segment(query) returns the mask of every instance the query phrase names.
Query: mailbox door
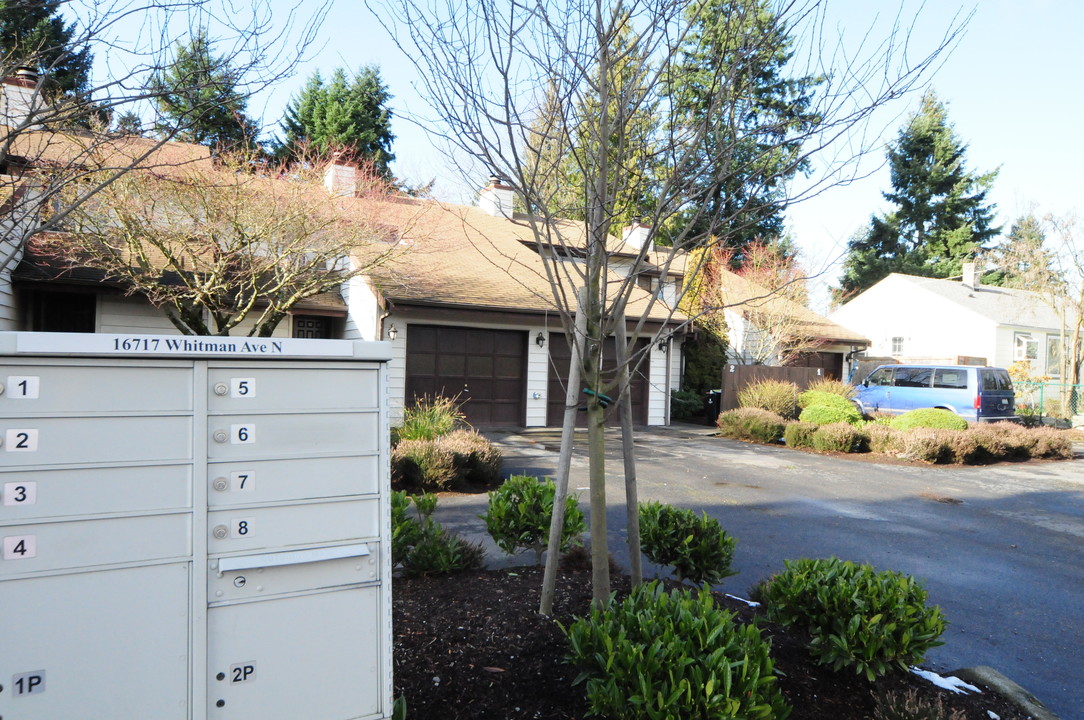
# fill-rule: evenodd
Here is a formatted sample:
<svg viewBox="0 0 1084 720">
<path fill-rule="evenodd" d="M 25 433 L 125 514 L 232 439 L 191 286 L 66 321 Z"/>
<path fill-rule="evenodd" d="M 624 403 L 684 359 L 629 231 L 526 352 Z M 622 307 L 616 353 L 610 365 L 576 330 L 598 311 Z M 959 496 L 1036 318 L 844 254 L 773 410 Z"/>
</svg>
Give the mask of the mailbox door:
<svg viewBox="0 0 1084 720">
<path fill-rule="evenodd" d="M 381 717 L 382 706 L 380 643 L 380 589 L 372 586 L 209 608 L 208 615 L 208 719 L 213 720 L 294 720 L 317 717 L 321 720 L 352 720 L 358 718 Z"/>
<path fill-rule="evenodd" d="M 0 695 L 0 715 L 7 720 L 55 720 L 74 717 L 75 708 L 81 720 L 118 720 L 123 717 L 162 720 L 188 720 L 189 564 L 174 564 L 23 579 L 0 583 L 0 644 L 0 683 L 6 688 Z"/>
</svg>

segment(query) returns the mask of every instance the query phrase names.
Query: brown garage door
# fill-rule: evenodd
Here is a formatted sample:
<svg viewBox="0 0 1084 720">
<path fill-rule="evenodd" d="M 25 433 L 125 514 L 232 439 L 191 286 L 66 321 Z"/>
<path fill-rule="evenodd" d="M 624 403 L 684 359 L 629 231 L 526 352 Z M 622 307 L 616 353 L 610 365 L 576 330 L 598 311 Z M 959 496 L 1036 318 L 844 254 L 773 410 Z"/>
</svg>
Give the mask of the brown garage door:
<svg viewBox="0 0 1084 720">
<path fill-rule="evenodd" d="M 547 397 L 547 425 L 557 427 L 563 424 L 564 410 L 569 364 L 571 353 L 570 345 L 563 334 L 551 333 L 548 345 L 550 358 Z M 647 425 L 647 419 L 649 388 L 648 376 L 649 372 L 649 360 L 645 360 L 633 377 L 631 391 L 633 422 L 637 425 Z M 613 368 L 616 355 L 616 341 L 611 337 L 604 345 L 604 378 L 608 381 L 613 380 L 616 374 Z M 618 425 L 620 421 L 616 409 L 612 407 L 613 411 L 607 418 L 608 425 Z M 577 425 L 586 426 L 586 412 L 582 411 L 577 414 Z M 642 339 L 637 342 L 637 350 L 646 347 L 648 340 Z M 581 394 L 581 399 L 587 397 Z"/>
<path fill-rule="evenodd" d="M 437 326 L 410 325 L 407 340 L 406 365 L 406 399 L 408 403 L 426 395 L 458 398 L 469 423 L 475 426 L 512 425 L 521 426 L 525 423 L 525 397 L 527 336 L 525 332 Z"/>
</svg>

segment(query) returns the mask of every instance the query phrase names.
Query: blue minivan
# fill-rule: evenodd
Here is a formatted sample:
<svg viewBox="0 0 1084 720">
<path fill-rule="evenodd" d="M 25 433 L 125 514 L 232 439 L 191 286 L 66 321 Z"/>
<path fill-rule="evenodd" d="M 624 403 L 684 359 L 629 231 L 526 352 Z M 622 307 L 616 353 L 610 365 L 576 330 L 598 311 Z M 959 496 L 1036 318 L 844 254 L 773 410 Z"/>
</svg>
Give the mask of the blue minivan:
<svg viewBox="0 0 1084 720">
<path fill-rule="evenodd" d="M 855 403 L 863 413 L 878 412 L 898 414 L 917 408 L 940 408 L 948 410 L 971 422 L 1018 421 L 1012 384 L 1006 369 L 993 367 L 916 365 L 884 365 L 876 368 L 857 388 Z"/>
</svg>

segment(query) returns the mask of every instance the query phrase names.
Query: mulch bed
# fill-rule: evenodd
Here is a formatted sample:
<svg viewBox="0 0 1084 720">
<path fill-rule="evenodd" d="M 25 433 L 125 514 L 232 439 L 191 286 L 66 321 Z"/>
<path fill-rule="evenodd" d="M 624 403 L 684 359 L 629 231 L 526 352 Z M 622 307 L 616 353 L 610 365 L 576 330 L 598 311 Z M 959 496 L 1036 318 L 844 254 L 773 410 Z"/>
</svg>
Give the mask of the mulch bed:
<svg viewBox="0 0 1084 720">
<path fill-rule="evenodd" d="M 542 579 L 542 569 L 530 567 L 415 578 L 394 578 L 393 587 L 395 694 L 406 696 L 409 720 L 495 720 L 532 719 L 557 720 L 585 718 L 587 709 L 582 688 L 571 684 L 578 671 L 563 662 L 566 641 L 554 621 L 536 614 Z M 990 720 L 990 710 L 1003 720 L 1024 720 L 1028 717 L 987 689 L 980 695 L 956 695 L 907 673 L 880 679 L 875 686 L 849 673 L 838 674 L 810 663 L 802 637 L 761 620 L 771 640 L 781 688 L 794 709 L 791 720 L 869 720 L 874 707 L 873 692 L 903 691 L 914 688 L 927 697 L 941 696 L 947 708 L 962 710 L 968 720 Z M 592 598 L 590 570 L 564 569 L 555 595 L 555 620 L 567 625 L 574 615 L 586 613 Z M 747 621 L 756 617 L 757 610 L 719 594 L 718 602 Z M 613 575 L 613 588 L 619 595 L 628 593 L 628 577 Z"/>
</svg>

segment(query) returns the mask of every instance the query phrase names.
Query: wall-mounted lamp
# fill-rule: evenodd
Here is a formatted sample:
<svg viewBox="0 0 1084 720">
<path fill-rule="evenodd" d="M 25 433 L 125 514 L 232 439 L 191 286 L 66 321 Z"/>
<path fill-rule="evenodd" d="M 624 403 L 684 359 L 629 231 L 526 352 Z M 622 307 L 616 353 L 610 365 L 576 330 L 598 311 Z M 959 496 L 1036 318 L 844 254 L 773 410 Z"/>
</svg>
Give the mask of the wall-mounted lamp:
<svg viewBox="0 0 1084 720">
<path fill-rule="evenodd" d="M 535 339 L 535 342 L 539 348 L 544 348 L 546 341 L 545 335 L 540 330 Z"/>
<path fill-rule="evenodd" d="M 387 330 L 387 337 L 393 342 L 396 338 L 398 333 L 396 326 L 394 324 L 390 324 Z"/>
<path fill-rule="evenodd" d="M 658 348 L 659 352 L 667 352 L 669 345 L 669 336 L 665 336 L 660 338 L 658 344 Z"/>
</svg>

